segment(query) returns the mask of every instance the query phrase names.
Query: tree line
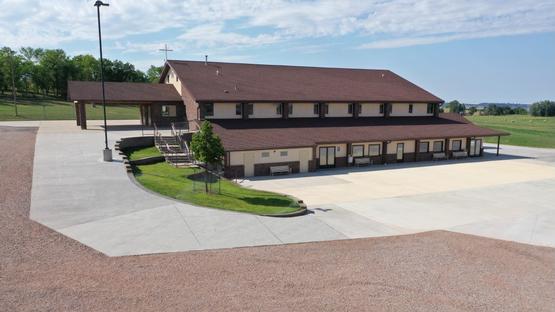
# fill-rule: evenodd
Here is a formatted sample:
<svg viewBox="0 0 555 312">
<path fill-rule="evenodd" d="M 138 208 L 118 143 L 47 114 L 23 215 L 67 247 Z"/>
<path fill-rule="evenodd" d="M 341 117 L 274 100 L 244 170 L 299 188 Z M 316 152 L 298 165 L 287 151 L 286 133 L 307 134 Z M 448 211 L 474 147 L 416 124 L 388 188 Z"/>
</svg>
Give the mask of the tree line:
<svg viewBox="0 0 555 312">
<path fill-rule="evenodd" d="M 483 115 L 512 115 L 514 114 L 525 115 L 529 114 L 533 116 L 555 116 L 555 101 L 544 101 L 536 102 L 529 106 L 529 111 L 521 107 L 512 108 L 508 106 L 503 105 L 489 104 L 479 112 Z M 445 103 L 445 107 L 451 112 L 462 114 L 474 115 L 479 110 L 475 107 L 471 106 L 468 108 L 463 104 L 456 100 Z"/>
<path fill-rule="evenodd" d="M 67 80 L 100 81 L 100 60 L 89 54 L 78 55 L 70 57 L 61 49 L 47 49 L 27 47 L 22 47 L 17 52 L 8 47 L 3 47 L 0 51 L 0 92 L 4 94 L 13 92 L 14 85 L 17 93 L 27 96 L 34 96 L 38 95 L 60 97 L 65 98 L 67 94 Z M 135 68 L 133 64 L 117 60 L 104 59 L 104 75 L 105 81 L 122 82 L 154 82 L 158 81 L 162 67 L 151 66 L 146 73 Z"/>
</svg>

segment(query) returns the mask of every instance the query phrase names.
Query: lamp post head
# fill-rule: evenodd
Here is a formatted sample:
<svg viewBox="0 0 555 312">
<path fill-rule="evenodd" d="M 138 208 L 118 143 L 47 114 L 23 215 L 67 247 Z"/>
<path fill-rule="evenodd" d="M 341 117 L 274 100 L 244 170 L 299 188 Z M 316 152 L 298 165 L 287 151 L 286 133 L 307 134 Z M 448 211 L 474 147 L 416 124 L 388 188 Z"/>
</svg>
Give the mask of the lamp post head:
<svg viewBox="0 0 555 312">
<path fill-rule="evenodd" d="M 109 5 L 108 3 L 104 3 L 101 1 L 96 1 L 94 5 L 94 6 L 98 7 L 103 6 L 109 6 Z"/>
</svg>

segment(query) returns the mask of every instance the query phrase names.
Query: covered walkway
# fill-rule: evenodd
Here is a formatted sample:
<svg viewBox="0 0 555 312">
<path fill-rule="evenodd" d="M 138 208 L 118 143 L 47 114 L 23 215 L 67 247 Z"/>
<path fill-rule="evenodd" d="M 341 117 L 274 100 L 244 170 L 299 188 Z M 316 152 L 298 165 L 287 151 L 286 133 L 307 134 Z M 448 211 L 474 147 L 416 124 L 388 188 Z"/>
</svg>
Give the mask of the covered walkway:
<svg viewBox="0 0 555 312">
<path fill-rule="evenodd" d="M 137 105 L 140 110 L 140 114 L 141 124 L 145 126 L 151 126 L 155 123 L 158 125 L 167 125 L 173 122 L 181 122 L 186 120 L 183 100 L 173 85 L 168 84 L 115 82 L 105 82 L 105 91 L 106 105 Z M 74 103 L 75 107 L 76 124 L 82 128 L 87 130 L 86 104 L 102 104 L 102 91 L 100 82 L 84 81 L 68 81 L 68 99 Z"/>
</svg>

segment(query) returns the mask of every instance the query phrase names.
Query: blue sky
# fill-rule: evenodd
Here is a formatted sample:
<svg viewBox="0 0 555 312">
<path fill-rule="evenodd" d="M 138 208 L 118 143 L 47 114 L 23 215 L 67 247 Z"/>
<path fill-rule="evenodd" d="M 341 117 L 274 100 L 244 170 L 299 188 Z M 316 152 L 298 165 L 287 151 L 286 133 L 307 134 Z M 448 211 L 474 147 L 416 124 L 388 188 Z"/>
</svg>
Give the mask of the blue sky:
<svg viewBox="0 0 555 312">
<path fill-rule="evenodd" d="M 166 42 L 174 51 L 169 54 L 169 58 L 200 60 L 208 53 L 210 60 L 255 63 L 390 69 L 446 100 L 457 99 L 468 103 L 487 102 L 513 102 L 528 103 L 545 99 L 555 99 L 555 0 L 489 0 L 485 1 L 429 0 L 210 0 L 156 0 L 107 0 L 111 5 L 102 12 L 106 57 L 131 62 L 144 71 L 150 65 L 162 65 L 164 54 L 158 51 Z M 72 55 L 83 53 L 98 55 L 96 31 L 96 13 L 92 0 L 0 0 L 0 7 L 9 9 L 0 11 L 0 46 L 6 45 L 16 49 L 22 46 L 62 48 Z"/>
</svg>

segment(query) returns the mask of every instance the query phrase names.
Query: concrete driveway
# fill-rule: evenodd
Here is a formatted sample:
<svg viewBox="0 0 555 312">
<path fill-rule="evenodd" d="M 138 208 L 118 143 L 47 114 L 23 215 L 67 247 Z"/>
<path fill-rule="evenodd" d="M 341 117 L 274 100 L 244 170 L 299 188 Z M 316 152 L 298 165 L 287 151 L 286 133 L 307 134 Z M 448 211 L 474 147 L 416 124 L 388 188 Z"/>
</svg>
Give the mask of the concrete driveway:
<svg viewBox="0 0 555 312">
<path fill-rule="evenodd" d="M 98 121 L 90 121 L 90 130 L 82 131 L 71 121 L 46 121 L 42 122 L 0 122 L 0 126 L 40 127 L 36 139 L 30 213 L 31 219 L 110 256 L 117 256 L 207 249 L 280 244 L 405 234 L 438 229 L 442 229 L 522 242 L 555 247 L 555 150 L 508 147 L 502 147 L 502 158 L 489 154 L 483 158 L 458 161 L 426 162 L 340 170 L 329 170 L 303 175 L 247 180 L 243 182 L 244 186 L 292 194 L 306 201 L 313 213 L 296 218 L 271 218 L 194 206 L 160 197 L 140 188 L 129 179 L 118 156 L 110 164 L 100 161 L 104 138 Z M 142 131 L 132 128 L 136 121 L 110 121 L 109 124 L 120 124 L 109 132 L 109 145 L 122 137 L 142 135 Z"/>
<path fill-rule="evenodd" d="M 247 180 L 242 184 L 254 188 L 290 194 L 303 199 L 319 218 L 338 230 L 348 233 L 350 237 L 360 237 L 410 233 L 441 229 L 525 243 L 555 247 L 555 150 L 502 146 L 502 156 L 493 155 L 494 150 L 487 148 L 485 157 L 464 160 L 383 165 L 363 168 L 335 169 L 307 174 L 276 178 L 264 178 Z M 372 224 L 371 230 L 365 226 Z"/>
</svg>

